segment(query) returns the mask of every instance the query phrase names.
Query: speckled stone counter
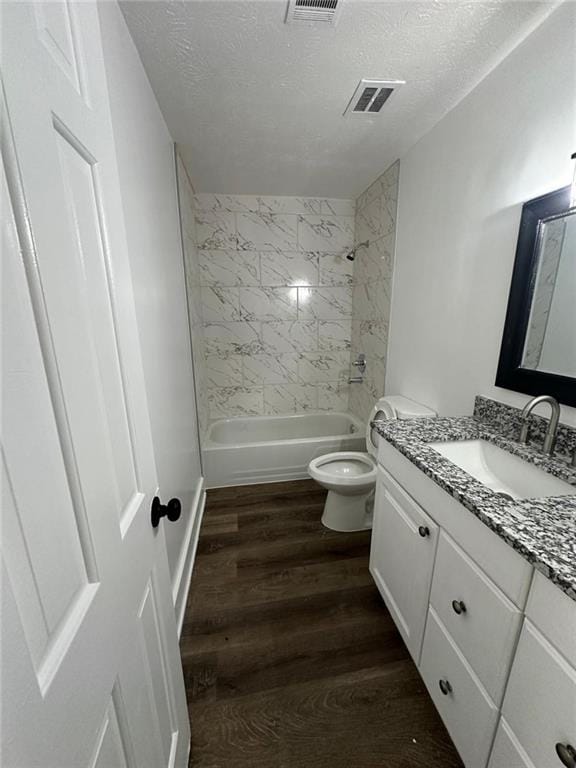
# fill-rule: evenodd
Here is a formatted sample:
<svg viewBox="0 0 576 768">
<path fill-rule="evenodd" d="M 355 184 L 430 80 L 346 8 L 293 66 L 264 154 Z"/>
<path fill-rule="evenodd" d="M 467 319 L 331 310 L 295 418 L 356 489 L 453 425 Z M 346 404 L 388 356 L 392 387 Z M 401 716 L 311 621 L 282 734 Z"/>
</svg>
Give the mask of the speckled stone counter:
<svg viewBox="0 0 576 768">
<path fill-rule="evenodd" d="M 467 417 L 392 421 L 374 424 L 379 434 L 435 482 L 451 495 L 573 599 L 576 600 L 576 470 L 563 461 L 548 458 L 531 447 L 524 446 L 506 437 L 473 416 Z M 428 442 L 485 439 L 575 486 L 574 495 L 535 499 L 511 500 L 498 495 L 430 447 Z"/>
</svg>

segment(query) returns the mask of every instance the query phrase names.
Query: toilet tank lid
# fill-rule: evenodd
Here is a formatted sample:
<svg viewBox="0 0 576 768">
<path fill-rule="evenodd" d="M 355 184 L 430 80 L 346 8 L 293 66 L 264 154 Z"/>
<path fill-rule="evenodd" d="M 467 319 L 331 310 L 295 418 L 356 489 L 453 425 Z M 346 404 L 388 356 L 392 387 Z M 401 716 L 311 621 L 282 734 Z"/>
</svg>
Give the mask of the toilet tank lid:
<svg viewBox="0 0 576 768">
<path fill-rule="evenodd" d="M 437 415 L 435 411 L 424 405 L 400 395 L 391 395 L 381 399 L 390 405 L 395 411 L 398 419 L 429 418 Z"/>
</svg>

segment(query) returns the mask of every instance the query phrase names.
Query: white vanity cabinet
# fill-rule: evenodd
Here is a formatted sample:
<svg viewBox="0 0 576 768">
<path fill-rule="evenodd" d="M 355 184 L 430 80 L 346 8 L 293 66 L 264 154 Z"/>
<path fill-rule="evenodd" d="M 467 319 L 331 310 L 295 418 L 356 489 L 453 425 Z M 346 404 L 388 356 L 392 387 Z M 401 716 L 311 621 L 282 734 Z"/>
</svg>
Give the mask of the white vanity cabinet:
<svg viewBox="0 0 576 768">
<path fill-rule="evenodd" d="M 381 440 L 370 562 L 371 573 L 467 768 L 576 768 L 576 604 L 493 532 L 390 445 Z"/>
<path fill-rule="evenodd" d="M 418 664 L 428 606 L 431 581 L 439 530 L 436 524 L 402 489 L 383 469 L 379 468 L 376 493 L 370 562 L 370 571 L 413 659 Z"/>
</svg>

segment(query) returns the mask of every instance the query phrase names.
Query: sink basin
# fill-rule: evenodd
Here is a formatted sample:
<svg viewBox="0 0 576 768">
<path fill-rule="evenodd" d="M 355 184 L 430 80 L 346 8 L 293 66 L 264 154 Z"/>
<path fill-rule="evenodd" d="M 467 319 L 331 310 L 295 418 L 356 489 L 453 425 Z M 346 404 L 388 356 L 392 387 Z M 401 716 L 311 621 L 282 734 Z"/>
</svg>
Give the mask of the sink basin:
<svg viewBox="0 0 576 768">
<path fill-rule="evenodd" d="M 515 499 L 535 498 L 576 494 L 576 487 L 554 476 L 485 440 L 467 440 L 430 443 L 427 445 L 465 471 L 480 482 L 497 493 L 505 494 Z"/>
</svg>

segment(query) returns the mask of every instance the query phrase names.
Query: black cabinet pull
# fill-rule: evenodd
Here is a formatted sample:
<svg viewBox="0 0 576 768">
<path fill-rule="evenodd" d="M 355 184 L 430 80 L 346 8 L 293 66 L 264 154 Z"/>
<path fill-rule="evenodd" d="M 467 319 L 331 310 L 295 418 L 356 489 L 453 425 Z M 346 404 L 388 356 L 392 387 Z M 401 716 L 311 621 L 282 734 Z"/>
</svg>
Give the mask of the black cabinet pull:
<svg viewBox="0 0 576 768">
<path fill-rule="evenodd" d="M 439 682 L 439 686 L 441 691 L 443 695 L 447 695 L 451 693 L 453 689 L 449 681 L 442 678 Z"/>
<path fill-rule="evenodd" d="M 563 765 L 567 768 L 576 768 L 576 749 L 572 745 L 568 744 L 557 743 L 555 746 L 556 752 L 559 758 Z"/>
<path fill-rule="evenodd" d="M 426 526 L 419 526 L 418 531 L 419 535 L 424 538 L 430 536 L 430 531 L 428 527 Z"/>
<path fill-rule="evenodd" d="M 453 600 L 452 603 L 452 607 L 455 613 L 459 615 L 466 613 L 467 610 L 464 602 L 460 600 Z"/>
<path fill-rule="evenodd" d="M 161 518 L 165 516 L 168 520 L 173 522 L 179 520 L 181 513 L 181 501 L 177 498 L 173 498 L 165 505 L 161 504 L 159 497 L 154 497 L 151 508 L 151 523 L 154 528 L 158 527 Z"/>
</svg>

